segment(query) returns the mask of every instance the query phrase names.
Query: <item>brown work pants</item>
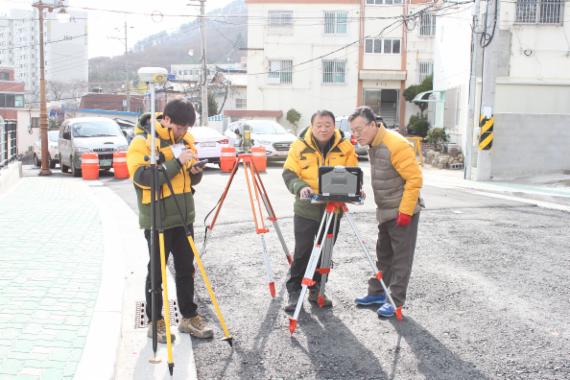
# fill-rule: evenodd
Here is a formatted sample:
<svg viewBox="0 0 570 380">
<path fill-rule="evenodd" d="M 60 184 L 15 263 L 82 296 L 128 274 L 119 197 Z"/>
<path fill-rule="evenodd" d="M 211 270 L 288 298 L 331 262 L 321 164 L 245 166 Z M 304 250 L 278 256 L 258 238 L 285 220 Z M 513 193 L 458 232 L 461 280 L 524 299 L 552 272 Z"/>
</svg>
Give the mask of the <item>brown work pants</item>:
<svg viewBox="0 0 570 380">
<path fill-rule="evenodd" d="M 416 242 L 419 218 L 419 212 L 412 217 L 410 224 L 404 227 L 397 226 L 395 219 L 378 225 L 379 230 L 376 250 L 377 256 L 377 267 L 382 273 L 384 282 L 390 291 L 396 306 L 402 306 L 406 299 L 406 294 L 411 272 Z M 368 280 L 368 295 L 382 295 L 384 291 L 379 281 L 374 276 Z"/>
</svg>

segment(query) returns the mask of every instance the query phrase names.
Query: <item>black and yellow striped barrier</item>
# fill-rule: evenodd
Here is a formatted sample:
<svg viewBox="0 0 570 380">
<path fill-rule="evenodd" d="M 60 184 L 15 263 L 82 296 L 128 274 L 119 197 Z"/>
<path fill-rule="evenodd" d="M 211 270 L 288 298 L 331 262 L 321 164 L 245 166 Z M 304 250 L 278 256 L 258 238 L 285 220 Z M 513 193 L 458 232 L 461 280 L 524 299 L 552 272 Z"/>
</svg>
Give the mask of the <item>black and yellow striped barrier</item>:
<svg viewBox="0 0 570 380">
<path fill-rule="evenodd" d="M 494 116 L 488 118 L 485 116 L 481 115 L 480 120 L 480 127 L 479 150 L 489 150 L 492 148 L 494 135 L 493 132 L 494 120 Z"/>
</svg>

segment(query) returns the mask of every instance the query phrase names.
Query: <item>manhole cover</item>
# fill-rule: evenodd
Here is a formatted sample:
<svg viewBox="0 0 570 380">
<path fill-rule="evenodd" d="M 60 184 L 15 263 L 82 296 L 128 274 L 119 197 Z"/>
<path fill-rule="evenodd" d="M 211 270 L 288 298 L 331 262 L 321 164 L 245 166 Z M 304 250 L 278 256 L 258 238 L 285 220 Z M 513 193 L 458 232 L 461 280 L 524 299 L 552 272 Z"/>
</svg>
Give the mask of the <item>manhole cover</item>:
<svg viewBox="0 0 570 380">
<path fill-rule="evenodd" d="M 146 303 L 143 301 L 136 301 L 135 322 L 135 328 L 146 328 L 148 325 L 148 320 L 146 316 Z M 169 301 L 170 317 L 170 326 L 178 325 L 180 317 L 178 311 L 177 302 L 172 300 Z"/>
</svg>

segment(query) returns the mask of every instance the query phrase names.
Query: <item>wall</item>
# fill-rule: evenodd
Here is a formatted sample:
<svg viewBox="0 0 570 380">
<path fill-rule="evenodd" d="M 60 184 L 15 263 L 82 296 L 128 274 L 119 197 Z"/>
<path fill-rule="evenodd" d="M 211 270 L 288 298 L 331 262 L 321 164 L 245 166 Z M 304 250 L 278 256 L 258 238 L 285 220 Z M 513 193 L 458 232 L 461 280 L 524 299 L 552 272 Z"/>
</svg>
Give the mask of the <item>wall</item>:
<svg viewBox="0 0 570 380">
<path fill-rule="evenodd" d="M 507 78 L 497 78 L 495 109 L 497 113 L 516 113 L 539 114 L 565 114 L 570 112 L 570 79 L 553 81 L 543 80 L 526 80 Z M 568 68 L 570 72 L 570 65 Z"/>
<path fill-rule="evenodd" d="M 18 111 L 17 118 L 17 139 L 18 145 L 17 149 L 19 154 L 25 154 L 28 150 L 32 148 L 36 140 L 39 139 L 40 133 L 39 127 L 37 128 L 31 128 L 31 118 L 34 117 L 39 118 L 39 109 L 33 110 L 26 109 Z M 38 124 L 39 126 L 39 119 Z"/>
<path fill-rule="evenodd" d="M 500 113 L 495 114 L 494 141 L 491 152 L 492 166 L 492 178 L 497 179 L 527 175 L 551 173 L 570 169 L 570 155 L 567 150 L 570 145 L 570 114 L 519 114 Z"/>
<path fill-rule="evenodd" d="M 322 84 L 322 58 L 296 67 L 294 66 L 328 53 L 358 39 L 359 33 L 359 24 L 358 19 L 359 5 L 336 2 L 332 4 L 304 4 L 300 3 L 262 4 L 248 2 L 248 13 L 251 19 L 259 21 L 248 26 L 248 63 L 247 108 L 253 110 L 279 110 L 286 114 L 289 109 L 294 108 L 303 115 L 298 125 L 308 126 L 311 114 L 318 109 L 325 108 L 339 115 L 347 114 L 353 111 L 356 105 L 356 98 L 358 78 L 358 44 L 328 56 L 325 58 L 346 60 L 346 75 L 344 84 Z M 270 59 L 293 59 L 293 84 L 270 84 L 267 80 L 267 74 Z M 323 9 L 348 11 L 347 34 L 324 35 Z M 294 25 L 292 29 L 279 33 L 268 29 L 265 21 L 269 10 L 293 10 Z"/>
<path fill-rule="evenodd" d="M 434 40 L 434 90 L 450 90 L 450 96 L 453 96 L 453 106 L 446 105 L 444 120 L 454 123 L 444 125 L 453 141 L 461 145 L 463 151 L 465 147 L 465 132 L 467 127 L 470 71 L 471 61 L 471 32 L 470 25 L 472 6 L 461 6 L 461 11 L 447 17 L 443 16 L 437 18 L 436 27 L 436 36 Z"/>
</svg>

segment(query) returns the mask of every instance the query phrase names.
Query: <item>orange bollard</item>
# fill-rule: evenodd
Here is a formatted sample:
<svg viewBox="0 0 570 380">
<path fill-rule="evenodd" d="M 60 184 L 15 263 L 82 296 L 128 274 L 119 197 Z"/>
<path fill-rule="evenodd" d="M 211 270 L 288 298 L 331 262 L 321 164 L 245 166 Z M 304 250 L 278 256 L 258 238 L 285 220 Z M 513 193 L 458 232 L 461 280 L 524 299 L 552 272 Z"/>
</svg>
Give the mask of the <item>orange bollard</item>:
<svg viewBox="0 0 570 380">
<path fill-rule="evenodd" d="M 85 180 L 95 180 L 99 178 L 99 159 L 97 153 L 84 153 L 81 157 L 81 161 L 82 178 Z"/>
<path fill-rule="evenodd" d="M 266 170 L 267 164 L 267 160 L 265 147 L 261 146 L 255 146 L 251 148 L 251 152 L 254 165 L 258 172 L 265 172 Z"/>
<path fill-rule="evenodd" d="M 114 177 L 117 179 L 125 179 L 129 178 L 129 174 L 127 165 L 126 152 L 117 152 L 113 153 L 113 165 Z"/>
<path fill-rule="evenodd" d="M 236 153 L 236 148 L 227 146 L 221 148 L 220 160 L 220 168 L 222 172 L 230 172 L 232 171 L 237 160 Z"/>
</svg>

